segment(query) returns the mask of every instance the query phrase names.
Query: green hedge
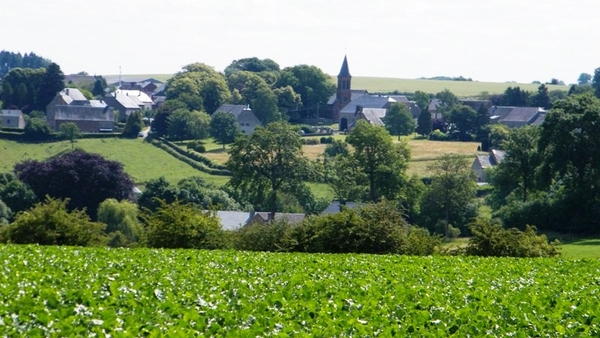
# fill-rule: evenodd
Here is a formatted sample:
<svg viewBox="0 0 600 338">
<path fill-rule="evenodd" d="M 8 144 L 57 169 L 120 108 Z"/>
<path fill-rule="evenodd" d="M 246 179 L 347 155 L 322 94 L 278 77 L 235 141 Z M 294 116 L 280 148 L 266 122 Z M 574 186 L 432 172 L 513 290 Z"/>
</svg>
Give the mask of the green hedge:
<svg viewBox="0 0 600 338">
<path fill-rule="evenodd" d="M 215 163 L 209 159 L 194 151 L 189 149 L 185 150 L 179 147 L 173 143 L 169 141 L 162 139 L 162 143 L 166 145 L 175 151 L 179 154 L 190 158 L 198 162 L 200 162 L 209 168 L 213 169 L 222 170 L 228 170 L 226 166 L 221 164 Z"/>
<path fill-rule="evenodd" d="M 189 154 L 183 151 L 184 154 L 182 154 L 173 148 L 166 144 L 166 142 L 154 139 L 149 143 L 165 151 L 171 155 L 179 160 L 188 164 L 194 168 L 203 172 L 210 174 L 210 175 L 227 176 L 231 175 L 230 171 L 226 169 L 218 169 L 208 167 L 203 163 L 185 155 Z"/>
</svg>

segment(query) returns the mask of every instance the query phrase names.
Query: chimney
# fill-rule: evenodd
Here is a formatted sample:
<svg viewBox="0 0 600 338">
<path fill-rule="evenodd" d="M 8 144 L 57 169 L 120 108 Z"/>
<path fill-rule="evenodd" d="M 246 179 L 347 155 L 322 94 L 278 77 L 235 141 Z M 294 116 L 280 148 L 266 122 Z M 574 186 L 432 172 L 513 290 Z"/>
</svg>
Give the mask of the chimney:
<svg viewBox="0 0 600 338">
<path fill-rule="evenodd" d="M 68 97 L 69 93 L 69 88 L 66 88 L 65 91 L 65 92 Z"/>
</svg>

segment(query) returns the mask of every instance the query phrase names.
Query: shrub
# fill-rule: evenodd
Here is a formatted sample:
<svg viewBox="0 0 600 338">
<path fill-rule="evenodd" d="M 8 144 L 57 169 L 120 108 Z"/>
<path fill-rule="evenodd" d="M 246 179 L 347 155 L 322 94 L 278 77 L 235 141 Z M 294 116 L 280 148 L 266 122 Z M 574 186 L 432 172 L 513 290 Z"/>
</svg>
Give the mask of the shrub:
<svg viewBox="0 0 600 338">
<path fill-rule="evenodd" d="M 190 149 L 200 153 L 203 153 L 207 151 L 203 142 L 198 140 L 194 140 L 194 141 L 188 143 L 187 145 L 187 149 Z"/>
<path fill-rule="evenodd" d="M 289 240 L 291 250 L 305 252 L 356 253 L 362 253 L 383 254 L 388 253 L 411 254 L 432 254 L 439 243 L 439 238 L 430 236 L 427 230 L 408 226 L 401 213 L 392 202 L 384 201 L 379 203 L 366 205 L 356 210 L 344 209 L 341 213 L 311 218 L 291 230 Z"/>
<path fill-rule="evenodd" d="M 441 131 L 437 129 L 433 131 L 433 132 L 429 134 L 429 139 L 431 140 L 444 141 L 449 140 L 451 139 L 450 135 Z"/>
<path fill-rule="evenodd" d="M 64 200 L 47 197 L 45 201 L 37 204 L 31 209 L 17 214 L 15 221 L 5 228 L 6 232 L 3 237 L 9 242 L 21 244 L 31 244 L 35 243 L 43 245 L 72 245 L 81 246 L 98 245 L 104 243 L 103 231 L 105 226 L 100 223 L 92 222 L 89 217 L 84 211 L 79 210 L 67 211 L 68 198 Z"/>
<path fill-rule="evenodd" d="M 321 137 L 320 139 L 320 143 L 323 144 L 332 144 L 334 140 L 334 138 L 330 136 L 328 137 Z"/>
<path fill-rule="evenodd" d="M 258 222 L 241 228 L 234 232 L 234 247 L 239 250 L 276 252 L 281 251 L 289 251 L 290 247 L 289 238 L 289 232 L 292 227 L 286 220 L 276 220 L 276 221 L 264 223 Z"/>
<path fill-rule="evenodd" d="M 304 145 L 318 145 L 319 143 L 319 139 L 313 138 L 303 138 L 302 141 Z"/>
<path fill-rule="evenodd" d="M 560 255 L 557 242 L 549 243 L 545 235 L 536 235 L 536 227 L 527 225 L 524 232 L 515 228 L 507 229 L 502 228 L 500 224 L 492 224 L 489 220 L 480 218 L 470 224 L 472 236 L 466 249 L 467 255 L 482 256 L 494 256 L 498 257 L 502 256 L 517 257 L 551 257 Z"/>
<path fill-rule="evenodd" d="M 135 204 L 125 200 L 121 201 L 111 198 L 104 201 L 99 205 L 97 221 L 106 224 L 106 233 L 113 236 L 109 240 L 109 245 L 113 246 L 112 244 L 115 243 L 115 236 L 119 237 L 118 241 L 120 244 L 115 246 L 127 246 L 139 242 L 142 236 L 142 229 L 138 219 L 138 206 Z"/>
<path fill-rule="evenodd" d="M 146 224 L 146 238 L 148 246 L 158 248 L 179 248 L 212 249 L 224 248 L 226 244 L 225 238 L 222 231 L 218 217 L 212 212 L 203 212 L 195 208 L 189 204 L 181 204 L 178 200 L 170 204 L 162 202 L 157 211 L 152 213 L 147 214 L 143 217 Z"/>
</svg>

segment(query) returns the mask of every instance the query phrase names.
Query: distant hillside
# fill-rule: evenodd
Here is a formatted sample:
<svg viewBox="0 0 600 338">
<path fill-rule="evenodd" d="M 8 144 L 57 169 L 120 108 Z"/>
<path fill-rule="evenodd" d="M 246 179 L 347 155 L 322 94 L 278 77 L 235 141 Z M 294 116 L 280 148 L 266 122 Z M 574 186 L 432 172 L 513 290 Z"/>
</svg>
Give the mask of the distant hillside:
<svg viewBox="0 0 600 338">
<path fill-rule="evenodd" d="M 430 93 L 436 93 L 448 89 L 459 97 L 467 97 L 476 96 L 484 92 L 491 94 L 496 94 L 503 93 L 507 87 L 513 87 L 518 86 L 524 90 L 535 92 L 539 86 L 538 84 L 505 83 L 467 81 L 447 81 L 441 80 L 409 79 L 353 76 L 352 81 L 352 88 L 357 89 L 365 89 L 372 93 L 385 92 L 414 92 L 418 90 Z M 152 78 L 165 82 L 173 75 L 171 74 L 129 74 L 120 76 L 125 81 L 130 79 L 137 80 Z M 564 85 L 546 85 L 550 91 L 555 90 L 559 90 L 568 91 L 569 87 Z M 103 75 L 109 84 L 119 81 L 119 75 Z M 333 82 L 338 81 L 332 75 Z"/>
</svg>

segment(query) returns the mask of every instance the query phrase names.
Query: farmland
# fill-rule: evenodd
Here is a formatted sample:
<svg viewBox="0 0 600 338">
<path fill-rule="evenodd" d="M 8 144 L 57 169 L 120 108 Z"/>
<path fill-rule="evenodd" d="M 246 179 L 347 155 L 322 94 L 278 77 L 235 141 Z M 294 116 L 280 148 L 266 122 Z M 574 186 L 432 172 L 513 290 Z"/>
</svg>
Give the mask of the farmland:
<svg viewBox="0 0 600 338">
<path fill-rule="evenodd" d="M 418 90 L 428 93 L 437 93 L 447 89 L 454 93 L 457 97 L 473 97 L 481 95 L 481 93 L 496 94 L 503 93 L 507 87 L 513 87 L 518 86 L 522 89 L 536 93 L 539 84 L 525 83 L 516 83 L 506 82 L 502 83 L 492 82 L 462 81 L 449 81 L 417 79 L 408 79 L 377 77 L 355 76 L 352 79 L 352 87 L 355 89 L 365 89 L 372 93 L 385 93 L 397 91 L 403 93 L 413 93 Z M 164 82 L 171 77 L 171 74 L 139 74 L 137 75 L 123 75 L 124 79 L 132 78 L 139 79 L 154 78 Z M 568 86 L 560 85 L 546 85 L 550 91 L 557 90 L 568 91 Z M 118 81 L 119 75 L 107 75 L 105 77 L 109 83 Z M 336 84 L 337 78 L 332 76 L 332 82 Z"/>
<path fill-rule="evenodd" d="M 273 336 L 325 337 L 338 336 L 451 336 L 598 336 L 600 331 L 597 305 L 600 301 L 600 261 L 594 260 L 445 257 L 252 253 L 248 252 L 51 247 L 0 245 L 0 258 L 3 262 L 0 275 L 0 332 L 6 336 L 79 336 L 83 335 L 142 336 L 231 336 L 240 337 Z"/>
</svg>

